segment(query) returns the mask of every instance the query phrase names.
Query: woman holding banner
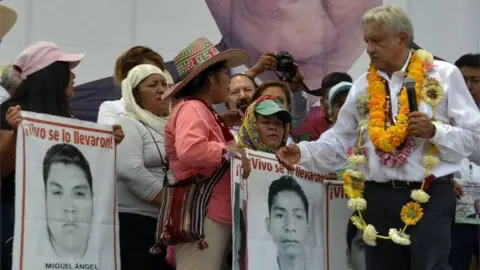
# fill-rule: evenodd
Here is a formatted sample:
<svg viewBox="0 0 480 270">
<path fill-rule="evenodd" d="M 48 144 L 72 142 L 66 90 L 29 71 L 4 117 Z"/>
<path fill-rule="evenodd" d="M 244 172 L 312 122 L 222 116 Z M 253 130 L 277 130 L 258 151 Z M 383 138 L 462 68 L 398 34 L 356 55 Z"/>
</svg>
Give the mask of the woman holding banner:
<svg viewBox="0 0 480 270">
<path fill-rule="evenodd" d="M 147 252 L 153 244 L 152 232 L 156 229 L 158 215 L 162 201 L 161 191 L 172 177 L 168 169 L 164 147 L 164 128 L 167 123 L 170 101 L 160 99 L 168 87 L 167 79 L 163 71 L 154 65 L 146 64 L 140 64 L 131 69 L 122 83 L 122 99 L 125 105 L 125 115 L 115 122 L 122 126 L 127 135 L 122 144 L 118 147 L 117 170 L 119 183 L 117 189 L 120 226 L 120 249 L 122 269 L 128 270 L 141 269 L 149 270 L 172 269 L 165 261 L 165 257 L 155 256 Z"/>
<path fill-rule="evenodd" d="M 280 147 L 285 144 L 289 137 L 288 128 L 292 120 L 290 112 L 286 109 L 284 105 L 278 98 L 270 96 L 259 96 L 247 109 L 237 137 L 237 146 L 240 147 L 262 152 L 273 153 Z M 246 253 L 246 242 L 243 219 L 235 222 L 240 225 L 240 232 L 234 234 L 235 238 L 241 235 L 241 240 L 234 242 L 241 244 L 234 250 L 240 250 L 240 253 Z M 234 211 L 236 211 L 233 216 L 242 219 L 244 215 L 240 209 L 240 194 L 234 198 L 235 202 Z M 282 85 L 284 82 L 277 82 Z M 241 258 L 244 256 L 238 256 Z"/>
<path fill-rule="evenodd" d="M 16 131 L 21 123 L 22 119 L 20 110 L 24 110 L 68 118 L 72 117 L 69 107 L 69 100 L 74 94 L 73 88 L 75 76 L 71 70 L 77 66 L 83 58 L 83 54 L 70 54 L 62 51 L 56 44 L 49 42 L 37 42 L 24 50 L 14 64 L 21 72 L 22 81 L 11 98 L 0 105 L 0 129 Z M 15 175 L 15 170 L 7 176 L 2 178 L 1 195 L 2 217 L 2 269 L 10 269 L 11 265 L 12 237 L 13 237 L 14 217 Z M 113 131 L 117 145 L 123 138 L 123 132 L 120 126 L 114 126 Z M 12 140 L 9 147 L 13 147 L 17 140 Z M 11 156 L 10 159 L 15 160 L 15 156 Z"/>
</svg>

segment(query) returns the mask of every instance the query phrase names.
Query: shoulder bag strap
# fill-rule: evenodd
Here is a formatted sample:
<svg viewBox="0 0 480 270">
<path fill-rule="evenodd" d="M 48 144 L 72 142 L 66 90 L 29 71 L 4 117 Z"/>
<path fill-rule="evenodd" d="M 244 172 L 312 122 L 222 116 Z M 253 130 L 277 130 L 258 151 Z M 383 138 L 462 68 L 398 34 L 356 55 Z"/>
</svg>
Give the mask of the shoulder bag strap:
<svg viewBox="0 0 480 270">
<path fill-rule="evenodd" d="M 147 130 L 151 137 L 155 145 L 161 160 L 161 163 L 162 169 L 164 173 L 164 187 L 166 187 L 169 185 L 167 173 L 169 170 L 169 166 L 168 161 L 163 158 L 163 155 L 162 155 L 158 145 L 150 129 L 144 122 L 140 121 L 144 126 Z"/>
</svg>

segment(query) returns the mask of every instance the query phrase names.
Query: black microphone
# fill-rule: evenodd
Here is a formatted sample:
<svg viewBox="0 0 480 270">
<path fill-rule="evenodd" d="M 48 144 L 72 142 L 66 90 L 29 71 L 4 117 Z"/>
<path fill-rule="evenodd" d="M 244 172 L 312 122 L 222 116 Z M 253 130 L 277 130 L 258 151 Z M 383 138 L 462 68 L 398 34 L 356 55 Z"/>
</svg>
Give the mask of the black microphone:
<svg viewBox="0 0 480 270">
<path fill-rule="evenodd" d="M 418 111 L 418 107 L 417 102 L 415 87 L 415 81 L 413 78 L 409 77 L 407 77 L 404 81 L 403 85 L 405 86 L 407 92 L 409 107 L 410 112 Z"/>
</svg>

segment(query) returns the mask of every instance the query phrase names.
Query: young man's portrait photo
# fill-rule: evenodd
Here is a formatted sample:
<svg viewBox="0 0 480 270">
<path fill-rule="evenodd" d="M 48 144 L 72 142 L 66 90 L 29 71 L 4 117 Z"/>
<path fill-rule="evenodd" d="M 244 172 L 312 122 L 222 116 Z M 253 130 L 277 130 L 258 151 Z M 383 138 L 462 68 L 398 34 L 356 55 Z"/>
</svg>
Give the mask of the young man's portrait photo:
<svg viewBox="0 0 480 270">
<path fill-rule="evenodd" d="M 307 262 L 305 244 L 310 234 L 311 226 L 309 223 L 309 203 L 304 191 L 297 181 L 292 176 L 283 176 L 271 183 L 268 193 L 268 204 L 269 214 L 265 220 L 265 226 L 273 241 L 277 249 L 277 254 L 276 263 L 278 269 L 302 270 L 307 269 Z"/>
<path fill-rule="evenodd" d="M 56 255 L 60 258 L 83 258 L 87 250 L 91 231 L 94 207 L 93 199 L 92 176 L 89 163 L 80 150 L 74 146 L 69 144 L 54 144 L 46 153 L 43 162 L 43 179 L 45 187 L 46 221 L 46 227 L 49 241 Z"/>
</svg>

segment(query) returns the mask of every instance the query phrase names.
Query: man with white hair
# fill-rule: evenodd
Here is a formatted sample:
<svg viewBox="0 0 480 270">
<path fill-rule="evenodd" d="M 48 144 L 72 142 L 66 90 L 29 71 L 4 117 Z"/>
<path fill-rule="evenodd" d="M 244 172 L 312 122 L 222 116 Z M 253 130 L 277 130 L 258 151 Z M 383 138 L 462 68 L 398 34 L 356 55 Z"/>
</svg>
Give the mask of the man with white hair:
<svg viewBox="0 0 480 270">
<path fill-rule="evenodd" d="M 20 83 L 21 79 L 18 71 L 14 68 L 13 64 L 9 64 L 3 71 L 0 80 L 0 104 L 9 99 L 11 95 L 15 90 Z"/>
<path fill-rule="evenodd" d="M 367 11 L 363 16 L 361 24 L 371 63 L 369 70 L 354 83 L 340 112 L 335 126 L 326 132 L 316 142 L 303 142 L 280 148 L 276 157 L 286 168 L 293 170 L 296 163 L 310 170 L 329 172 L 340 169 L 351 162 L 355 169 L 346 170 L 343 175 L 345 193 L 349 198 L 348 207 L 357 213 L 351 220 L 363 233 L 363 239 L 367 245 L 366 262 L 368 270 L 451 270 L 448 261 L 450 246 L 452 219 L 454 215 L 455 197 L 452 174 L 459 170 L 461 160 L 471 155 L 477 148 L 480 141 L 480 113 L 465 84 L 460 70 L 452 64 L 434 59 L 432 54 L 424 50 L 413 50 L 413 28 L 409 17 L 402 9 L 392 6 L 380 6 Z"/>
</svg>

